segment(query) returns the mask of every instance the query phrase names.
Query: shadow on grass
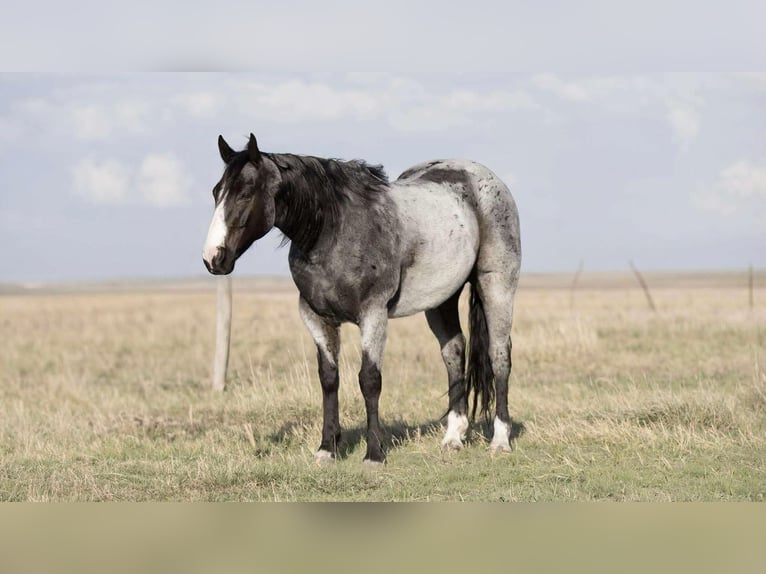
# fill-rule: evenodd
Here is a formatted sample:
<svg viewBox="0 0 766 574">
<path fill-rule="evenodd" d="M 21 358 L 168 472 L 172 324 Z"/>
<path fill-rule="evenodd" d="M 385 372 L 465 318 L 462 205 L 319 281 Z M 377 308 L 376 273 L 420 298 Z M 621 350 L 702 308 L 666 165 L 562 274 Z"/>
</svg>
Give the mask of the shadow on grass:
<svg viewBox="0 0 766 574">
<path fill-rule="evenodd" d="M 490 441 L 494 431 L 494 420 L 489 418 L 482 417 L 473 423 L 473 431 L 474 435 L 480 431 L 485 440 Z M 526 427 L 522 421 L 511 419 L 511 429 L 509 437 L 510 441 L 514 441 L 523 435 L 526 431 Z"/>
<path fill-rule="evenodd" d="M 432 420 L 425 423 L 416 425 L 399 422 L 383 425 L 384 437 L 382 441 L 383 451 L 387 453 L 402 446 L 412 440 L 416 440 L 423 436 L 432 435 L 436 436 L 441 431 L 442 426 L 439 420 Z M 366 442 L 367 431 L 366 426 L 358 426 L 343 431 L 341 440 L 336 455 L 341 459 L 347 458 L 362 442 Z"/>
<path fill-rule="evenodd" d="M 389 453 L 410 441 L 419 439 L 424 436 L 432 436 L 436 440 L 440 440 L 440 435 L 446 430 L 441 419 L 434 419 L 421 424 L 410 424 L 403 422 L 397 422 L 383 425 L 384 436 L 382 442 L 385 453 Z M 346 459 L 354 452 L 361 443 L 366 442 L 367 426 L 356 426 L 342 430 L 342 437 L 336 452 L 338 459 Z M 487 442 L 491 440 L 494 428 L 492 419 L 481 418 L 472 423 L 465 443 Z M 295 436 L 305 431 L 305 426 L 295 421 L 289 421 L 281 426 L 279 430 L 268 437 L 273 444 L 283 444 L 291 442 Z M 527 431 L 522 421 L 511 420 L 511 427 L 510 440 L 514 441 Z"/>
</svg>

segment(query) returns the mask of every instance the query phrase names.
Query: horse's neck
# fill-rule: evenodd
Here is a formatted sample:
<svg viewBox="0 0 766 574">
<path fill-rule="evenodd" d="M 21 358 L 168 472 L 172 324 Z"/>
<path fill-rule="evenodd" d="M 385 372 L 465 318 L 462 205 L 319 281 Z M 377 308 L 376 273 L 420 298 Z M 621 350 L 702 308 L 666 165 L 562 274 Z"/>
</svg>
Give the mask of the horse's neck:
<svg viewBox="0 0 766 574">
<path fill-rule="evenodd" d="M 347 206 L 341 205 L 336 216 L 331 218 L 327 213 L 320 217 L 320 223 L 305 214 L 307 210 L 311 216 L 311 211 L 317 217 L 318 206 L 307 204 L 296 205 L 285 201 L 277 202 L 276 215 L 275 225 L 289 241 L 307 255 L 315 251 L 327 251 L 332 245 L 336 243 L 342 232 L 345 220 L 352 217 L 363 218 L 364 214 L 354 213 L 353 215 L 348 211 L 359 211 L 357 210 L 349 210 Z M 321 226 L 314 239 L 308 244 L 300 241 L 299 225 L 306 221 L 312 221 L 316 224 Z M 296 210 L 306 210 L 297 214 Z"/>
<path fill-rule="evenodd" d="M 384 205 L 387 200 L 382 198 L 374 206 L 356 202 L 345 202 L 340 205 L 336 218 L 327 218 L 323 223 L 322 229 L 314 243 L 309 246 L 297 244 L 288 234 L 284 235 L 291 240 L 291 256 L 299 256 L 310 261 L 319 268 L 337 265 L 337 260 L 352 257 L 354 252 L 375 250 L 378 246 L 390 244 L 388 236 L 393 234 L 398 237 L 399 222 L 394 207 Z"/>
<path fill-rule="evenodd" d="M 331 217 L 327 211 L 323 212 L 318 198 L 307 195 L 288 197 L 279 194 L 275 200 L 275 225 L 292 244 L 307 254 L 319 246 L 327 244 L 335 234 L 340 219 L 344 214 L 340 213 L 335 217 Z M 340 206 L 340 211 L 344 211 L 344 206 Z"/>
</svg>

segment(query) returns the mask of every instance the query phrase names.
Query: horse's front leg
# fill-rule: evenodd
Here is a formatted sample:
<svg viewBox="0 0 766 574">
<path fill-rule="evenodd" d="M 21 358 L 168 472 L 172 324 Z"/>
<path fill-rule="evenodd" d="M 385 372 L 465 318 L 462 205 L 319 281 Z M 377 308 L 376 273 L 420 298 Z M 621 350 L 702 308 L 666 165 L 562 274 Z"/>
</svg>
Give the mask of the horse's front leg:
<svg viewBox="0 0 766 574">
<path fill-rule="evenodd" d="M 362 362 L 359 377 L 359 382 L 365 403 L 367 418 L 367 451 L 364 459 L 364 463 L 383 463 L 385 459 L 385 454 L 382 447 L 382 440 L 383 436 L 378 417 L 378 404 L 381 391 L 381 364 L 386 341 L 388 316 L 386 306 L 367 309 L 363 314 L 359 323 L 361 338 Z"/>
<path fill-rule="evenodd" d="M 328 462 L 335 459 L 337 448 L 341 435 L 339 419 L 338 390 L 339 386 L 338 359 L 340 344 L 339 325 L 321 317 L 314 312 L 302 297 L 299 304 L 300 316 L 310 332 L 316 344 L 319 376 L 323 393 L 323 416 L 322 441 L 315 455 L 315 460 L 319 463 Z"/>
</svg>

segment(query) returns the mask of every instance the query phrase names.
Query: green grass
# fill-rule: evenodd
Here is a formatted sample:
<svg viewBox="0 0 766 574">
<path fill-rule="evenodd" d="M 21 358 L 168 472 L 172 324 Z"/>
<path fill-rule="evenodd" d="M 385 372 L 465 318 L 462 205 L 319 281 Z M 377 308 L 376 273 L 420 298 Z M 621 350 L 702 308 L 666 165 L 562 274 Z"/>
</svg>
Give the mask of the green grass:
<svg viewBox="0 0 766 574">
<path fill-rule="evenodd" d="M 437 345 L 422 316 L 392 321 L 385 360 L 381 414 L 390 435 L 387 465 L 376 470 L 364 466 L 364 409 L 355 375 L 360 365 L 357 329 L 344 326 L 341 362 L 341 420 L 345 430 L 341 461 L 321 468 L 312 461 L 320 437 L 321 393 L 316 375 L 313 344 L 298 318 L 295 293 L 285 287 L 236 292 L 229 389 L 222 396 L 208 389 L 213 346 L 214 294 L 174 291 L 0 296 L 0 500 L 484 500 L 762 500 L 766 494 L 766 374 L 763 368 L 766 307 L 749 310 L 742 289 L 668 286 L 653 293 L 660 311 L 649 312 L 640 291 L 628 287 L 579 290 L 572 309 L 568 290 L 542 286 L 522 288 L 517 299 L 510 403 L 513 418 L 525 426 L 510 455 L 490 456 L 484 426 L 477 421 L 467 447 L 458 453 L 440 451 L 446 380 Z"/>
</svg>

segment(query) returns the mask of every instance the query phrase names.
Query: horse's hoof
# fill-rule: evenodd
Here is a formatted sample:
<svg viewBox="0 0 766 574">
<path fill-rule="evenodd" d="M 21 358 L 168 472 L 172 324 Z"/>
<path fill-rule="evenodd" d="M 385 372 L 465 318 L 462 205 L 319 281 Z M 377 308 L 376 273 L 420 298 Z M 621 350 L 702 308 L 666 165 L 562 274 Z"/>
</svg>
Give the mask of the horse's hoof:
<svg viewBox="0 0 766 574">
<path fill-rule="evenodd" d="M 334 454 L 328 451 L 324 450 L 318 450 L 314 455 L 314 459 L 315 463 L 319 465 L 323 465 L 335 462 L 335 458 Z"/>
<path fill-rule="evenodd" d="M 378 468 L 382 468 L 385 463 L 384 459 L 383 461 L 377 461 L 372 459 L 366 458 L 363 461 L 363 463 L 366 467 L 375 469 Z"/>
<path fill-rule="evenodd" d="M 466 437 L 467 430 L 469 425 L 467 415 L 463 414 L 459 414 L 451 410 L 448 415 L 447 428 L 446 432 L 442 440 L 441 445 L 443 450 L 461 450 L 463 446 L 463 441 Z"/>
<path fill-rule="evenodd" d="M 509 444 L 503 443 L 497 444 L 490 444 L 490 452 L 492 456 L 499 455 L 504 455 L 512 453 L 512 450 Z"/>
<path fill-rule="evenodd" d="M 451 438 L 447 439 L 444 439 L 441 444 L 442 449 L 446 451 L 452 450 L 453 451 L 458 451 L 463 448 L 463 444 L 461 440 L 457 438 Z"/>
</svg>

